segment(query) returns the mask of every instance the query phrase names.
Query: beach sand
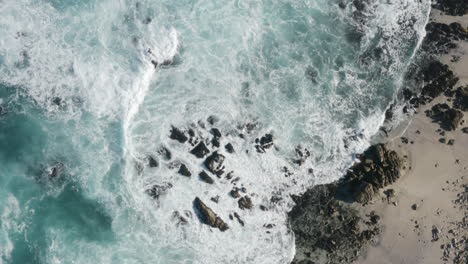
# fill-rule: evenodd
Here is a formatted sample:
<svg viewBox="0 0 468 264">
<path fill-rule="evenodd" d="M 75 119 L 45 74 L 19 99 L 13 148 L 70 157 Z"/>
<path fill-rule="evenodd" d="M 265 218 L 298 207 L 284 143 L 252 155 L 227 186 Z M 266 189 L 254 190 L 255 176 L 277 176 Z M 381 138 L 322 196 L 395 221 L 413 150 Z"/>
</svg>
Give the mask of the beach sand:
<svg viewBox="0 0 468 264">
<path fill-rule="evenodd" d="M 440 96 L 428 105 L 420 107 L 402 134 L 397 136 L 388 143 L 389 148 L 396 150 L 405 160 L 405 167 L 400 180 L 384 189 L 394 189 L 395 197 L 388 200 L 383 193 L 370 204 L 361 208 L 367 212 L 375 211 L 381 217 L 382 233 L 378 238 L 355 263 L 364 264 L 409 263 L 413 264 L 420 263 L 428 264 L 433 263 L 453 263 L 453 258 L 457 248 L 446 249 L 452 247 L 452 239 L 458 242 L 468 237 L 468 229 L 459 227 L 465 216 L 465 226 L 467 221 L 468 207 L 462 207 L 454 202 L 463 190 L 463 184 L 468 185 L 468 134 L 462 132 L 461 128 L 468 126 L 468 114 L 464 113 L 465 124 L 454 131 L 445 131 L 445 136 L 440 136 L 439 125 L 426 116 L 424 111 L 430 109 L 432 105 L 439 103 L 451 104 L 445 96 Z M 441 62 L 447 64 L 460 79 L 455 87 L 468 84 L 468 42 L 460 42 L 457 49 L 452 50 L 450 54 L 442 56 Z M 434 10 L 431 16 L 433 21 L 444 23 L 458 22 L 466 28 L 468 24 L 468 15 L 461 17 L 452 17 L 441 15 L 440 11 Z M 447 140 L 455 139 L 454 146 L 439 142 L 440 137 Z M 443 260 L 444 250 L 446 255 L 450 251 L 449 259 Z M 403 143 L 400 137 L 408 138 L 409 143 Z M 453 61 L 454 56 L 459 56 L 459 61 Z M 437 241 L 432 240 L 438 237 Z"/>
</svg>

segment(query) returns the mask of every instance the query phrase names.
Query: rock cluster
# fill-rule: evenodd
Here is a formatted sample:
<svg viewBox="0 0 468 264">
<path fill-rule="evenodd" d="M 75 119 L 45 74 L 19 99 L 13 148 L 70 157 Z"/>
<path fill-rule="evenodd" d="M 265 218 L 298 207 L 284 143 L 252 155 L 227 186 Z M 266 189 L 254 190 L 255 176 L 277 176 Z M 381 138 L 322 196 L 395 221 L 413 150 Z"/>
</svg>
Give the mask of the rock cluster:
<svg viewBox="0 0 468 264">
<path fill-rule="evenodd" d="M 364 247 L 380 232 L 380 228 L 377 224 L 380 218 L 374 214 L 370 215 L 369 221 L 365 221 L 365 217 L 353 208 L 351 204 L 341 201 L 337 197 L 342 190 L 343 185 L 336 183 L 315 186 L 302 195 L 293 197 L 296 205 L 288 215 L 290 221 L 290 225 L 295 234 L 296 254 L 293 264 L 319 263 L 350 263 L 357 259 Z"/>
<path fill-rule="evenodd" d="M 366 203 L 370 201 L 378 191 L 396 181 L 400 176 L 400 171 L 402 163 L 401 160 L 395 151 L 389 150 L 382 144 L 378 144 L 370 147 L 360 158 L 361 162 L 354 165 L 346 175 L 344 181 L 346 181 L 354 200 L 360 203 Z"/>
<path fill-rule="evenodd" d="M 438 0 L 434 2 L 433 7 L 442 11 L 443 11 L 447 14 L 453 16 L 464 16 L 462 15 L 468 14 L 468 2 L 465 0 Z"/>
</svg>

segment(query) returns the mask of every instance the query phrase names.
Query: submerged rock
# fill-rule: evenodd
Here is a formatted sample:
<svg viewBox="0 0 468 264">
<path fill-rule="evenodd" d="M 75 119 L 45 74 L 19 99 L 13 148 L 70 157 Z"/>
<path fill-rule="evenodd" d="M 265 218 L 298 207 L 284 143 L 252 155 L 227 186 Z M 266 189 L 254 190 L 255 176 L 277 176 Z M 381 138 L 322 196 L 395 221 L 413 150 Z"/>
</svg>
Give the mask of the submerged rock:
<svg viewBox="0 0 468 264">
<path fill-rule="evenodd" d="M 209 150 L 204 143 L 205 142 L 201 142 L 191 150 L 190 153 L 194 155 L 198 158 L 202 158 L 207 155 L 210 151 Z"/>
<path fill-rule="evenodd" d="M 229 227 L 223 220 L 214 213 L 212 209 L 207 206 L 206 206 L 197 196 L 193 202 L 194 207 L 196 210 L 197 216 L 199 216 L 201 222 L 210 226 L 216 228 L 220 229 L 222 231 L 226 231 Z"/>
<path fill-rule="evenodd" d="M 157 199 L 162 195 L 166 193 L 167 191 L 168 190 L 174 186 L 170 183 L 162 183 L 164 184 L 159 184 L 153 185 L 151 189 L 146 190 L 146 193 L 152 197 L 153 199 Z"/>
<path fill-rule="evenodd" d="M 170 160 L 172 158 L 172 154 L 169 149 L 163 146 L 162 146 L 157 150 L 158 154 L 162 156 L 165 160 Z"/>
</svg>

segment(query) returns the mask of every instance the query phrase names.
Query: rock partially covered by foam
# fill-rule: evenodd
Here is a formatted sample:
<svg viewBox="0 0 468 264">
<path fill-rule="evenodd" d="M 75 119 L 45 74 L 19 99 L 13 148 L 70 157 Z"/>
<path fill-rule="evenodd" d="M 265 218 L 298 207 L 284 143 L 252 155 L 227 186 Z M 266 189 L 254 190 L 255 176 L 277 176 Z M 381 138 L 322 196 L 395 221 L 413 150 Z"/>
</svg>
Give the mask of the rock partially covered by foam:
<svg viewBox="0 0 468 264">
<path fill-rule="evenodd" d="M 453 16 L 462 16 L 466 14 L 468 14 L 468 2 L 465 0 L 439 0 L 432 6 L 438 9 L 443 11 L 447 14 Z"/>
<path fill-rule="evenodd" d="M 222 231 L 226 231 L 229 227 L 228 226 L 219 216 L 217 216 L 215 212 L 205 204 L 198 197 L 197 196 L 193 202 L 194 207 L 198 216 L 199 217 L 201 222 L 215 228 L 217 228 Z"/>
<path fill-rule="evenodd" d="M 219 152 L 215 152 L 208 156 L 204 162 L 205 165 L 211 173 L 216 174 L 216 172 L 222 168 L 222 165 L 224 161 L 225 157 L 224 155 L 217 153 Z"/>
<path fill-rule="evenodd" d="M 188 139 L 184 132 L 173 126 L 170 132 L 170 138 L 177 141 L 181 143 L 185 143 Z"/>
</svg>

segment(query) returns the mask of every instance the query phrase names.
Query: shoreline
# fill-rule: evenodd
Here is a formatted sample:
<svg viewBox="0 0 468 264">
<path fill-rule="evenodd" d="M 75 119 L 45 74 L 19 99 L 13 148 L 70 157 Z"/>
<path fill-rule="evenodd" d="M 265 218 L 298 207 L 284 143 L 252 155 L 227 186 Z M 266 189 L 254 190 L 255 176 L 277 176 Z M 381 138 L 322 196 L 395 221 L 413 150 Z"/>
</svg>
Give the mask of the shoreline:
<svg viewBox="0 0 468 264">
<path fill-rule="evenodd" d="M 440 55 L 434 54 L 442 65 L 447 65 L 454 75 L 453 79 L 449 79 L 443 70 L 435 70 L 441 77 L 435 77 L 426 86 L 445 85 L 458 77 L 452 91 L 442 91 L 446 88 L 435 88 L 440 95 L 425 97 L 424 92 L 415 99 L 407 100 L 417 110 L 411 117 L 404 129 L 387 141 L 384 146 L 390 151 L 395 151 L 401 159 L 400 175 L 395 181 L 370 190 L 370 194 L 366 193 L 368 188 L 363 188 L 364 196 L 355 196 L 348 200 L 339 197 L 342 189 L 349 195 L 350 185 L 349 174 L 365 165 L 355 164 L 344 178 L 336 183 L 311 188 L 306 194 L 296 199 L 297 205 L 295 209 L 303 211 L 290 214 L 293 230 L 296 234 L 296 256 L 293 264 L 318 263 L 390 264 L 401 263 L 466 263 L 468 259 L 468 182 L 468 115 L 463 111 L 463 117 L 454 123 L 462 123 L 455 130 L 445 127 L 444 120 L 439 120 L 433 111 L 446 104 L 451 110 L 456 101 L 455 90 L 459 87 L 468 86 L 468 41 L 462 39 L 455 42 L 456 48 L 451 47 L 452 35 L 436 36 L 434 42 L 433 35 L 428 37 L 428 46 L 448 42 L 450 48 Z M 460 23 L 466 35 L 468 29 L 468 15 L 452 17 L 433 7 L 428 23 Z M 320 213 L 322 210 L 307 204 L 318 201 L 334 204 L 342 223 L 336 223 L 336 213 L 327 214 L 318 222 L 310 219 L 306 214 Z M 360 221 L 359 230 L 347 229 L 349 224 L 347 217 Z M 373 153 L 364 153 L 360 163 L 366 163 Z M 369 177 L 365 176 L 357 180 L 368 185 Z M 317 231 L 313 227 L 303 228 L 299 225 L 318 225 Z M 320 231 L 320 226 L 331 229 L 324 232 Z M 430 94 L 435 92 L 433 87 L 428 89 Z M 433 74 L 433 70 L 429 68 L 429 74 Z M 437 83 L 443 78 L 442 83 Z"/>
</svg>

